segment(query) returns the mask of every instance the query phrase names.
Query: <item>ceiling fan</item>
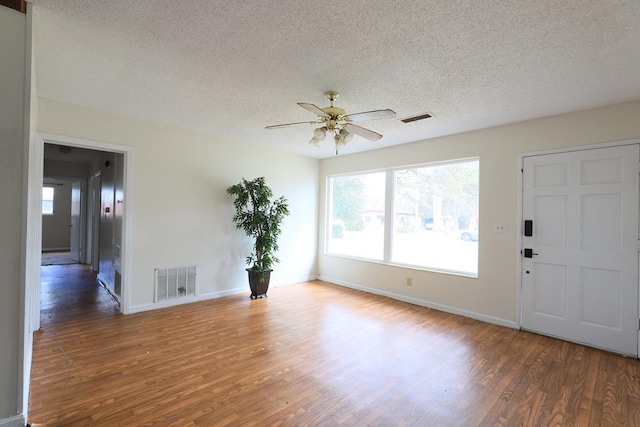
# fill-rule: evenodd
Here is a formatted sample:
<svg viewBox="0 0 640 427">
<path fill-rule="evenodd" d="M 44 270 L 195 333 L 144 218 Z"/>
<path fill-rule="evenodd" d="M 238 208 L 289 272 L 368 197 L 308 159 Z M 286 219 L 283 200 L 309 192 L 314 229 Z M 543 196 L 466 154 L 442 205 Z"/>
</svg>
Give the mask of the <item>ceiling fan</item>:
<svg viewBox="0 0 640 427">
<path fill-rule="evenodd" d="M 297 122 L 270 126 L 266 126 L 265 129 L 275 129 L 303 124 L 322 125 L 314 130 L 313 136 L 309 143 L 318 146 L 320 142 L 324 140 L 327 133 L 332 133 L 337 154 L 339 149 L 343 147 L 352 139 L 354 134 L 358 135 L 372 141 L 376 141 L 382 138 L 381 134 L 354 124 L 353 122 L 368 120 L 391 118 L 396 118 L 396 113 L 390 109 L 376 110 L 351 114 L 347 114 L 345 110 L 334 106 L 334 101 L 338 98 L 339 94 L 334 91 L 330 91 L 325 94 L 330 103 L 330 107 L 320 108 L 313 104 L 299 102 L 298 105 L 307 110 L 317 115 L 317 119 L 313 121 Z"/>
</svg>

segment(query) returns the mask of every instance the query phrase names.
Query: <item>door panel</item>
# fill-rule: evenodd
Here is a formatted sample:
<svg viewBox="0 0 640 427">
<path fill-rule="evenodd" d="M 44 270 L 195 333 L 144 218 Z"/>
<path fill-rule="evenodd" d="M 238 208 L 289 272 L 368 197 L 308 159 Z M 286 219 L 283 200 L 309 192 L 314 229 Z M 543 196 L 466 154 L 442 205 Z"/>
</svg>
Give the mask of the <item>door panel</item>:
<svg viewBox="0 0 640 427">
<path fill-rule="evenodd" d="M 533 236 L 523 238 L 523 247 L 532 249 L 533 258 L 522 258 L 522 326 L 533 331 L 626 354 L 637 355 L 638 341 L 638 164 L 640 153 L 638 145 L 625 146 L 525 157 L 523 172 L 523 219 L 533 219 Z"/>
<path fill-rule="evenodd" d="M 558 265 L 541 263 L 536 263 L 533 276 L 535 296 L 534 305 L 534 314 L 549 316 L 562 319 L 566 319 L 566 267 L 562 265 Z"/>
<path fill-rule="evenodd" d="M 567 236 L 567 195 L 551 195 L 549 196 L 534 196 L 534 214 L 536 227 L 536 244 L 551 247 L 565 248 Z M 545 212 L 554 212 L 553 216 L 545 215 Z"/>
<path fill-rule="evenodd" d="M 587 324 L 596 325 L 606 328 L 612 328 L 619 331 L 623 325 L 620 317 L 621 311 L 621 297 L 622 293 L 621 284 L 621 275 L 619 271 L 589 268 L 583 267 L 581 270 L 580 281 L 581 311 L 580 322 Z M 602 310 L 601 307 L 608 307 L 613 309 L 607 310 Z"/>
<path fill-rule="evenodd" d="M 581 249 L 586 250 L 607 250 L 609 254 L 614 254 L 622 251 L 622 235 L 623 231 L 619 220 L 622 216 L 622 194 L 588 194 L 581 197 L 581 211 L 582 215 L 581 226 Z"/>
<path fill-rule="evenodd" d="M 81 262 L 81 187 L 81 182 L 77 181 L 72 183 L 71 202 L 71 213 L 70 236 L 70 256 L 74 261 Z"/>
<path fill-rule="evenodd" d="M 91 220 L 92 222 L 92 245 L 91 268 L 93 272 L 99 272 L 100 262 L 100 257 L 99 253 L 100 247 L 100 229 L 101 207 L 101 172 L 99 171 L 94 174 L 93 181 L 93 186 L 91 190 L 91 194 L 93 207 L 93 212 Z"/>
</svg>

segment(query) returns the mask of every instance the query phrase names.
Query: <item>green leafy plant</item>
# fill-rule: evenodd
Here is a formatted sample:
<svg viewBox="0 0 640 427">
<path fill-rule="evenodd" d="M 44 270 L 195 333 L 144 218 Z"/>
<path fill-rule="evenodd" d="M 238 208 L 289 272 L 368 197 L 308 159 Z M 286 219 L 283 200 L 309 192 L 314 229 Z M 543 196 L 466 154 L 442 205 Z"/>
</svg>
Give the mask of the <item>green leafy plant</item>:
<svg viewBox="0 0 640 427">
<path fill-rule="evenodd" d="M 270 271 L 273 265 L 280 260 L 274 255 L 279 250 L 277 241 L 281 231 L 280 226 L 284 217 L 290 214 L 287 201 L 283 196 L 273 200 L 273 192 L 265 183 L 265 177 L 260 177 L 250 181 L 243 178 L 240 183 L 227 187 L 227 193 L 235 197 L 234 204 L 236 212 L 232 219 L 238 229 L 242 229 L 247 236 L 254 238 L 253 252 L 245 259 L 250 271 L 261 272 Z"/>
</svg>

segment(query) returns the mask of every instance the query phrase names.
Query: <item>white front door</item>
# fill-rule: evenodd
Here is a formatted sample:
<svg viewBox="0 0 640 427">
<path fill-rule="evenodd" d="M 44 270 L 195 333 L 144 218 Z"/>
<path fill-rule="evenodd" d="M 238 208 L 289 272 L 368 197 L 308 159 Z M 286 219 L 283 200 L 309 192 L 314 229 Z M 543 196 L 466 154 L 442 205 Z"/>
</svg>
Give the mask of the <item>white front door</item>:
<svg viewBox="0 0 640 427">
<path fill-rule="evenodd" d="M 77 181 L 72 183 L 71 202 L 71 213 L 70 236 L 70 256 L 74 261 L 81 262 L 81 194 L 81 182 Z"/>
<path fill-rule="evenodd" d="M 523 220 L 532 220 L 532 234 L 523 238 L 522 285 L 522 327 L 532 331 L 629 355 L 638 355 L 638 247 L 639 165 L 640 153 L 638 145 L 621 146 L 525 157 L 523 167 Z"/>
</svg>

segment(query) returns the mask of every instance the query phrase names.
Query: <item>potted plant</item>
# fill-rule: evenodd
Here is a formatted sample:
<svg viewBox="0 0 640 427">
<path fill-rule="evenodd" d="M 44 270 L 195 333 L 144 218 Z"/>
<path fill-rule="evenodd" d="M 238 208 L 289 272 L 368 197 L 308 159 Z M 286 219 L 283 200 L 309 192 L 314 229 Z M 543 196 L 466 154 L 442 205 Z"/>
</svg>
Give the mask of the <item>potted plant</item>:
<svg viewBox="0 0 640 427">
<path fill-rule="evenodd" d="M 260 177 L 250 181 L 243 178 L 240 183 L 227 187 L 227 193 L 235 197 L 234 203 L 235 213 L 233 220 L 237 229 L 242 229 L 247 236 L 254 239 L 253 252 L 246 258 L 247 268 L 251 290 L 251 299 L 266 298 L 273 264 L 280 261 L 275 255 L 278 249 L 277 241 L 281 231 L 280 226 L 283 218 L 289 214 L 287 201 L 283 196 L 274 200 L 272 191 L 265 183 L 265 177 Z"/>
</svg>

